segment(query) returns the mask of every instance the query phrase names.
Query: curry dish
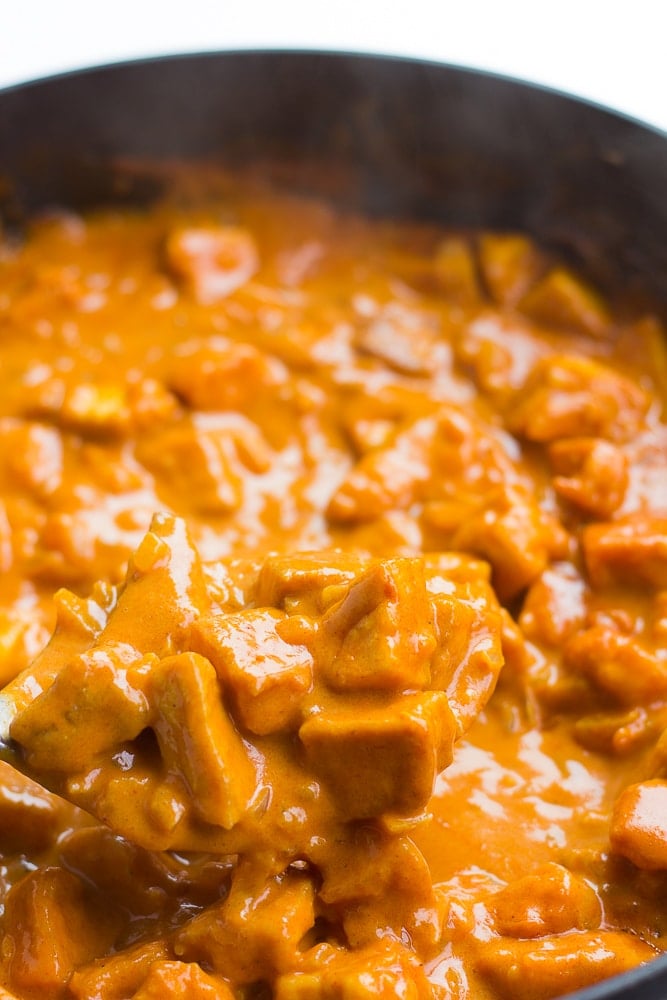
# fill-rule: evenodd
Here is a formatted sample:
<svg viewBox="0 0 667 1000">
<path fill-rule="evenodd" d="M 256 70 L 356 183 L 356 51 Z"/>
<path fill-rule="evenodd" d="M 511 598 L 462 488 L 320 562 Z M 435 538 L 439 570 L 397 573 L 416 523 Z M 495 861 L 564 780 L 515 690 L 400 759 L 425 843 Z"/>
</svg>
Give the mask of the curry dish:
<svg viewBox="0 0 667 1000">
<path fill-rule="evenodd" d="M 602 294 L 521 234 L 447 232 L 428 225 L 369 220 L 316 201 L 228 181 L 223 195 L 206 205 L 173 200 L 149 209 L 44 215 L 19 242 L 6 234 L 0 250 L 0 724 L 7 762 L 0 762 L 0 996 L 16 998 L 254 1000 L 547 1000 L 649 961 L 667 948 L 667 340 L 657 317 Z"/>
</svg>

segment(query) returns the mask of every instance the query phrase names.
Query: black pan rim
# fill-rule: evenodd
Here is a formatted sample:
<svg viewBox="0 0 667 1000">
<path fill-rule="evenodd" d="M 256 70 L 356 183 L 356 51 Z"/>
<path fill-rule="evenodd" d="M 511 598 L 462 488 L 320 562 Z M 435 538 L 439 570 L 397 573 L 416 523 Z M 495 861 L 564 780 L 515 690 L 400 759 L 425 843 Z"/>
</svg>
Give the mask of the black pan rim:
<svg viewBox="0 0 667 1000">
<path fill-rule="evenodd" d="M 205 61 L 228 57 L 264 57 L 275 58 L 286 57 L 292 59 L 320 57 L 333 62 L 338 60 L 371 61 L 388 64 L 394 63 L 438 68 L 536 91 L 621 120 L 667 141 L 667 131 L 652 123 L 603 103 L 561 88 L 477 66 L 430 58 L 386 52 L 338 48 L 278 47 L 239 46 L 226 48 L 177 51 L 105 61 L 98 64 L 88 64 L 19 81 L 0 87 L 0 96 L 50 84 L 65 79 L 73 79 L 93 74 L 120 71 L 125 68 L 190 61 Z"/>
</svg>

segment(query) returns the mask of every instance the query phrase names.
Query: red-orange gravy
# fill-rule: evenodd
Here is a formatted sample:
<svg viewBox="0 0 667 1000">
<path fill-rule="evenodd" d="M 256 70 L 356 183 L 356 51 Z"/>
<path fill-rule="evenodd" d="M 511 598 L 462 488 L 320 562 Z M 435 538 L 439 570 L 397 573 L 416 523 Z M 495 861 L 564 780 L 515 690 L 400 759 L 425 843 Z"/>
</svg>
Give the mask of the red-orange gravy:
<svg viewBox="0 0 667 1000">
<path fill-rule="evenodd" d="M 0 773 L 0 980 L 5 996 L 116 1000 L 174 997 L 297 1000 L 548 1000 L 633 967 L 664 951 L 667 850 L 667 453 L 665 332 L 658 319 L 612 302 L 521 234 L 447 232 L 434 226 L 374 221 L 313 201 L 233 182 L 214 202 L 39 218 L 19 243 L 7 236 L 0 248 L 0 724 L 12 758 L 31 779 L 3 764 Z"/>
</svg>

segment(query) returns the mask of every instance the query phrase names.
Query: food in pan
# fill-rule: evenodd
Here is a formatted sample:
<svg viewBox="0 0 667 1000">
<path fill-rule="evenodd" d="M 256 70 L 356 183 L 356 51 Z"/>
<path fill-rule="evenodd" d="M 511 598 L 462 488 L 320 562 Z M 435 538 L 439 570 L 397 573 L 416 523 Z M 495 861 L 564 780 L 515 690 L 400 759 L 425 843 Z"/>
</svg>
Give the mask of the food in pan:
<svg viewBox="0 0 667 1000">
<path fill-rule="evenodd" d="M 36 218 L 21 241 L 6 233 L 0 253 L 0 720 L 7 760 L 0 773 L 1 980 L 8 996 L 113 1000 L 173 997 L 297 1000 L 362 1000 L 381 996 L 442 1000 L 547 1000 L 646 962 L 664 950 L 667 930 L 667 433 L 664 421 L 667 363 L 665 332 L 651 311 L 601 294 L 572 269 L 520 234 L 451 232 L 428 225 L 367 219 L 317 201 L 230 180 L 217 200 Z"/>
</svg>

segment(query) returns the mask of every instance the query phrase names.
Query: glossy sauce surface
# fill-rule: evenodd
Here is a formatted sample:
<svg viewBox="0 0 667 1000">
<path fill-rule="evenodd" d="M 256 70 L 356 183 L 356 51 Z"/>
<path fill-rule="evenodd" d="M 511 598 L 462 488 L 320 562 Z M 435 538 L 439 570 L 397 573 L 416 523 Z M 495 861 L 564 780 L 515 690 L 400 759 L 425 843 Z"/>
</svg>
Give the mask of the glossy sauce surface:
<svg viewBox="0 0 667 1000">
<path fill-rule="evenodd" d="M 31 781 L 2 764 L 0 795 L 3 918 L 0 963 L 5 989 L 18 998 L 276 997 L 280 1000 L 401 997 L 447 1000 L 547 1000 L 647 961 L 664 949 L 667 848 L 667 454 L 665 333 L 657 319 L 609 301 L 520 235 L 459 233 L 340 214 L 327 205 L 231 182 L 216 203 L 40 219 L 19 245 L 6 238 L 0 256 L 0 721 Z"/>
</svg>

